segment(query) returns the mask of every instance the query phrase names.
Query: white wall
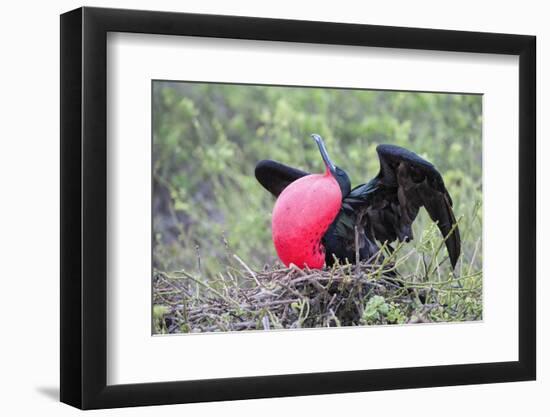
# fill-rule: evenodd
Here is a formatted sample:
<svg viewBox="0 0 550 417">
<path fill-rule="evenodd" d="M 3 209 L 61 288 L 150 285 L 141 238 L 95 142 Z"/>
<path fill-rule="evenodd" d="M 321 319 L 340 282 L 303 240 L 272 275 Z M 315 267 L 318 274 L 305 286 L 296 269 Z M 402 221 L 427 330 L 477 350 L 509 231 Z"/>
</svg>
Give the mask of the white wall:
<svg viewBox="0 0 550 417">
<path fill-rule="evenodd" d="M 0 68 L 3 83 L 0 89 L 0 179 L 2 200 L 0 205 L 1 261 L 0 313 L 3 333 L 0 345 L 0 409 L 3 415 L 25 415 L 39 412 L 43 415 L 74 415 L 77 411 L 57 402 L 58 382 L 58 307 L 59 303 L 58 200 L 59 52 L 59 14 L 83 4 L 76 1 L 63 0 L 52 4 L 45 2 L 5 2 L 2 6 Z M 85 5 L 320 20 L 407 26 L 533 34 L 538 36 L 538 60 L 539 214 L 550 209 L 549 193 L 543 190 L 543 182 L 550 177 L 550 166 L 542 167 L 541 161 L 550 153 L 549 144 L 540 139 L 549 133 L 549 123 L 541 118 L 550 98 L 549 83 L 542 73 L 549 73 L 550 33 L 545 2 L 526 0 L 508 5 L 503 2 L 484 2 L 464 0 L 457 2 L 428 1 L 356 2 L 344 0 L 319 2 L 232 0 L 203 0 L 194 2 L 130 0 L 116 2 L 88 0 Z M 446 416 L 489 415 L 544 415 L 550 408 L 544 394 L 550 391 L 550 367 L 547 355 L 550 339 L 550 309 L 543 295 L 550 291 L 545 269 L 539 267 L 538 339 L 539 361 L 537 382 L 291 398 L 101 411 L 99 415 L 224 415 L 341 415 L 347 413 L 423 416 L 436 413 Z M 539 215 L 539 259 L 542 263 L 550 245 L 550 220 Z"/>
</svg>

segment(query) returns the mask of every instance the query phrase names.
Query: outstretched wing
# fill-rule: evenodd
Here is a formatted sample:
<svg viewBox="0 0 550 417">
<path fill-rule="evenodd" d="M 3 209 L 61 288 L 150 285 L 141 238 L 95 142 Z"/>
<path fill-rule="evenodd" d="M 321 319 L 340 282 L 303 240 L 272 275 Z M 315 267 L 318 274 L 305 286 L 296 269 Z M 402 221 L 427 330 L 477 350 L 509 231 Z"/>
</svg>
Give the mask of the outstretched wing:
<svg viewBox="0 0 550 417">
<path fill-rule="evenodd" d="M 276 197 L 291 183 L 300 178 L 309 174 L 310 173 L 270 160 L 261 160 L 256 166 L 255 171 L 255 175 L 260 184 L 272 194 Z"/>
<path fill-rule="evenodd" d="M 362 211 L 366 234 L 382 242 L 386 241 L 391 242 L 395 240 L 406 241 L 413 239 L 412 224 L 417 216 L 420 207 L 424 207 L 438 227 L 444 237 L 451 263 L 454 269 L 460 253 L 461 242 L 458 227 L 452 228 L 457 223 L 452 208 L 452 200 L 445 186 L 441 175 L 432 164 L 412 152 L 400 147 L 392 145 L 378 145 L 377 150 L 380 162 L 380 173 L 368 183 L 354 188 L 344 202 L 344 206 L 350 207 L 355 211 Z"/>
</svg>

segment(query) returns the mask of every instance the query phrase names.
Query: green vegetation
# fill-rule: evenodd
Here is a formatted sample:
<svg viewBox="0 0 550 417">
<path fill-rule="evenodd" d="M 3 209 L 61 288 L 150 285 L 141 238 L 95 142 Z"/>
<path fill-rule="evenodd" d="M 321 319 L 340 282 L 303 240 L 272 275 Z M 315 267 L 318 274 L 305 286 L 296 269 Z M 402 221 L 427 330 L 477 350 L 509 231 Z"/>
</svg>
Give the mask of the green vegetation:
<svg viewBox="0 0 550 417">
<path fill-rule="evenodd" d="M 353 186 L 367 181 L 377 174 L 379 166 L 375 149 L 378 144 L 387 143 L 403 146 L 431 161 L 441 172 L 453 201 L 462 236 L 462 255 L 453 274 L 438 230 L 423 209 L 414 225 L 415 241 L 400 247 L 389 262 L 398 263 L 400 289 L 385 286 L 385 291 L 365 291 L 357 302 L 359 316 L 347 324 L 383 324 L 431 321 L 480 320 L 482 312 L 482 184 L 481 95 L 444 94 L 162 82 L 153 83 L 153 196 L 155 332 L 176 332 L 195 331 L 183 315 L 183 309 L 220 301 L 218 293 L 225 296 L 235 289 L 233 302 L 222 299 L 220 305 L 240 303 L 240 288 L 249 291 L 257 283 L 251 280 L 253 271 L 275 271 L 277 258 L 271 241 L 270 221 L 274 200 L 254 179 L 254 166 L 260 159 L 272 159 L 312 172 L 323 172 L 322 162 L 310 134 L 314 132 L 323 136 L 333 160 L 348 172 Z M 242 308 L 239 314 L 231 313 L 243 321 L 257 323 L 246 328 L 266 328 L 266 319 L 274 329 L 278 317 Z M 229 324 L 217 325 L 223 315 L 209 314 L 197 326 L 201 331 L 233 329 Z M 336 311 L 334 319 L 308 321 L 302 314 L 293 327 L 343 325 Z M 371 272 L 364 275 L 369 283 L 385 278 Z M 308 293 L 304 299 L 308 304 L 315 295 Z M 233 255 L 247 263 L 245 268 Z M 205 285 L 196 284 L 189 276 Z"/>
</svg>

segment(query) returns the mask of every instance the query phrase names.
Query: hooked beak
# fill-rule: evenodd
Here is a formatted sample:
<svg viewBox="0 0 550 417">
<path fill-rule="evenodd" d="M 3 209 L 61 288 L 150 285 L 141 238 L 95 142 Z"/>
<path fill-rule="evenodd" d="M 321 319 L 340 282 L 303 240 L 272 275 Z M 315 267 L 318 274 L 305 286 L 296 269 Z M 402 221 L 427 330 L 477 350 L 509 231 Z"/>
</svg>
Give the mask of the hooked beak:
<svg viewBox="0 0 550 417">
<path fill-rule="evenodd" d="M 311 134 L 312 138 L 316 141 L 317 144 L 322 157 L 327 169 L 334 175 L 335 175 L 336 171 L 336 167 L 330 159 L 329 157 L 323 140 L 322 137 L 317 134 Z"/>
</svg>

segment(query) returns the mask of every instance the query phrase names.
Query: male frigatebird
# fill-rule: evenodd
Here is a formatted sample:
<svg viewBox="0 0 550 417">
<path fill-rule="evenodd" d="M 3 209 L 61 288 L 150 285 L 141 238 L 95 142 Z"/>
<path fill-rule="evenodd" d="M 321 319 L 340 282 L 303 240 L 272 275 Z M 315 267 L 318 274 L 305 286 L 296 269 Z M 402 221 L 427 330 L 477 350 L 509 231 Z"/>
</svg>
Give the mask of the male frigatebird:
<svg viewBox="0 0 550 417">
<path fill-rule="evenodd" d="M 322 138 L 318 134 L 313 134 L 326 167 L 326 174 L 313 174 L 270 160 L 260 160 L 255 169 L 255 175 L 260 184 L 277 198 L 272 217 L 272 230 L 274 245 L 280 258 L 287 266 L 292 263 L 300 267 L 320 268 L 333 265 L 335 261 L 354 263 L 358 254 L 361 261 L 374 259 L 380 250 L 379 243 L 390 243 L 396 240 L 408 242 L 413 239 L 412 224 L 418 214 L 420 207 L 424 207 L 443 235 L 453 270 L 460 254 L 460 235 L 452 209 L 452 201 L 440 174 L 432 164 L 409 150 L 393 145 L 380 145 L 376 147 L 380 163 L 380 172 L 373 179 L 352 189 L 348 175 L 330 160 Z"/>
</svg>

